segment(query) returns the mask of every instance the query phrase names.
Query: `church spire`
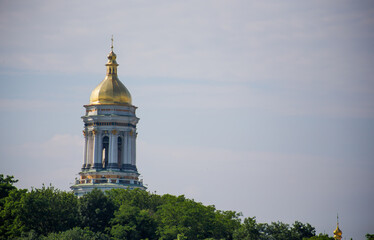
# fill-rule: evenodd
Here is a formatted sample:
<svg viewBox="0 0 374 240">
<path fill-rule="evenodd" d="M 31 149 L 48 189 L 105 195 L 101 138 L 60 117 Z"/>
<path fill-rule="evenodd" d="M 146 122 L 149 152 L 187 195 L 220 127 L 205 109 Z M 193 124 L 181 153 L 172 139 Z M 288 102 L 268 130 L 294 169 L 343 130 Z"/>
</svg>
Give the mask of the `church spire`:
<svg viewBox="0 0 374 240">
<path fill-rule="evenodd" d="M 337 213 L 337 226 L 333 233 L 334 233 L 334 239 L 337 240 L 341 240 L 342 238 L 342 232 L 339 228 L 339 218 Z"/>
<path fill-rule="evenodd" d="M 117 70 L 118 64 L 116 60 L 116 55 L 113 51 L 113 35 L 111 41 L 111 50 L 107 57 L 108 60 L 106 64 L 106 75 L 104 79 L 92 92 L 90 98 L 90 104 L 98 105 L 103 104 L 127 104 L 131 105 L 132 104 L 130 92 L 127 89 L 119 79 L 117 74 Z"/>
<path fill-rule="evenodd" d="M 108 56 L 108 61 L 106 65 L 107 67 L 107 74 L 105 75 L 112 77 L 117 77 L 117 69 L 118 63 L 116 61 L 116 55 L 113 51 L 113 36 L 112 34 L 111 43 L 111 51 Z"/>
</svg>

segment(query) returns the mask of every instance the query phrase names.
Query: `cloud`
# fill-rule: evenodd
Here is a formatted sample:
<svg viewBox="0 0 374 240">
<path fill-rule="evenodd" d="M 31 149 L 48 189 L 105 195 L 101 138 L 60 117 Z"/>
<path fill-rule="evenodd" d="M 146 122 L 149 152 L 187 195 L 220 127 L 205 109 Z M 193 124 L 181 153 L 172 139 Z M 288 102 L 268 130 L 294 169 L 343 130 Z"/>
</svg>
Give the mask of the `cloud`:
<svg viewBox="0 0 374 240">
<path fill-rule="evenodd" d="M 121 72 L 127 74 L 145 77 L 153 76 L 175 78 L 206 79 L 217 81 L 226 81 L 228 76 L 233 81 L 263 81 L 278 75 L 281 79 L 295 83 L 302 81 L 325 81 L 317 69 L 335 68 L 333 72 L 337 74 L 351 63 L 345 56 L 366 62 L 372 57 L 355 53 L 355 46 L 349 39 L 359 36 L 368 36 L 370 14 L 331 12 L 332 5 L 325 3 L 317 8 L 311 5 L 268 3 L 270 4 L 237 2 L 223 3 L 212 2 L 200 3 L 197 9 L 193 3 L 138 4 L 118 3 L 110 16 L 102 11 L 108 5 L 103 3 L 93 3 L 91 7 L 81 3 L 50 3 L 36 4 L 30 8 L 21 6 L 8 8 L 2 19 L 4 36 L 8 36 L 2 43 L 3 49 L 12 44 L 19 44 L 3 55 L 2 63 L 40 70 L 43 68 L 58 71 L 99 71 L 106 59 L 102 56 L 110 49 L 96 46 L 109 45 L 109 35 L 115 32 L 119 43 L 115 45 L 121 66 L 125 66 Z M 27 47 L 28 51 L 23 51 L 19 46 Z M 17 31 L 12 30 L 9 25 L 15 27 Z"/>
<path fill-rule="evenodd" d="M 44 183 L 48 185 L 49 183 L 63 190 L 69 190 L 69 183 L 74 183 L 74 178 L 79 171 L 82 163 L 83 163 L 83 138 L 76 135 L 62 134 L 58 134 L 43 142 L 23 142 L 19 144 L 13 144 L 11 145 L 4 143 L 1 150 L 2 160 L 0 164 L 2 171 L 6 174 L 10 174 L 14 175 L 16 179 L 20 179 L 18 186 L 22 188 L 39 187 Z"/>
<path fill-rule="evenodd" d="M 45 101 L 39 100 L 34 100 L 14 99 L 0 99 L 0 109 L 3 111 L 19 111 L 41 109 L 51 108 L 52 107 L 56 105 L 52 102 Z"/>
<path fill-rule="evenodd" d="M 304 89 L 283 89 L 263 88 L 245 84 L 214 84 L 194 83 L 188 84 L 182 83 L 169 84 L 150 84 L 143 86 L 138 86 L 134 90 L 137 94 L 138 103 L 144 107 L 175 109 L 203 109 L 207 110 L 230 109 L 241 109 L 245 115 L 245 112 L 254 111 L 266 112 L 285 115 L 338 117 L 369 118 L 374 116 L 374 106 L 368 93 L 363 94 L 359 97 L 355 95 L 360 93 L 350 93 L 317 91 Z"/>
<path fill-rule="evenodd" d="M 234 151 L 230 149 L 198 147 L 192 147 L 172 146 L 139 142 L 138 145 L 138 165 L 145 178 L 151 176 L 155 179 L 147 180 L 151 184 L 158 187 L 160 190 L 174 184 L 176 182 L 170 182 L 170 177 L 184 183 L 178 193 L 183 194 L 185 188 L 193 187 L 200 188 L 201 192 L 208 191 L 208 188 L 213 188 L 211 191 L 215 191 L 214 188 L 225 187 L 234 184 L 233 190 L 238 188 L 242 184 L 248 183 L 246 187 L 257 193 L 270 194 L 275 194 L 275 191 L 282 191 L 286 185 L 288 189 L 303 189 L 303 186 L 308 186 L 308 191 L 302 193 L 308 195 L 315 191 L 325 195 L 330 191 L 329 187 L 320 189 L 320 184 L 329 182 L 330 187 L 337 185 L 339 181 L 335 172 L 329 172 L 328 169 L 332 169 L 341 162 L 341 160 L 309 155 L 297 154 L 287 154 L 266 152 L 244 151 Z M 144 171 L 154 171 L 151 169 L 157 169 L 160 176 Z M 261 179 L 263 185 L 256 185 L 256 179 Z M 268 188 L 275 188 L 273 192 L 267 192 Z M 315 180 L 321 183 L 315 185 Z M 204 185 L 197 184 L 204 181 Z M 215 194 L 220 194 L 218 190 Z M 314 178 L 318 175 L 318 179 Z"/>
<path fill-rule="evenodd" d="M 352 117 L 372 117 L 374 83 L 371 77 L 373 73 L 371 49 L 368 41 L 373 37 L 370 33 L 372 18 L 370 10 L 359 6 L 357 10 L 348 10 L 343 5 L 336 9 L 335 4 L 323 3 L 317 7 L 313 4 L 258 3 L 237 1 L 228 3 L 221 1 L 199 4 L 199 9 L 192 3 L 135 4 L 116 2 L 117 6 L 109 17 L 103 10 L 108 4 L 95 2 L 84 11 L 86 4 L 70 2 L 66 3 L 48 2 L 31 5 L 5 4 L 0 29 L 5 37 L 0 43 L 0 48 L 5 53 L 0 56 L 2 66 L 40 71 L 104 73 L 105 56 L 109 50 L 109 36 L 115 32 L 115 48 L 120 66 L 120 77 L 124 82 L 127 75 L 137 78 L 166 78 L 185 83 L 184 86 L 163 86 L 157 82 L 141 90 L 149 91 L 166 92 L 195 95 L 179 102 L 166 100 L 165 105 L 187 104 L 186 100 L 191 101 L 191 105 L 207 108 L 220 106 L 260 108 L 283 114 L 303 115 L 307 114 Z M 188 86 L 190 81 L 200 82 L 195 86 Z M 268 91 L 268 86 L 279 91 Z"/>
<path fill-rule="evenodd" d="M 0 110 L 6 113 L 16 113 L 21 112 L 30 114 L 31 113 L 46 114 L 48 115 L 54 113 L 62 113 L 64 110 L 61 109 L 69 109 L 70 112 L 74 112 L 81 111 L 80 104 L 75 101 L 76 100 L 68 97 L 64 98 L 60 95 L 64 95 L 58 93 L 54 94 L 49 92 L 50 95 L 54 95 L 55 98 L 38 96 L 30 99 L 18 98 L 0 98 Z M 42 116 L 40 114 L 38 117 L 34 117 L 36 119 Z M 58 97 L 62 98 L 62 100 L 57 100 Z"/>
<path fill-rule="evenodd" d="M 21 146 L 22 152 L 24 154 L 26 154 L 31 157 L 36 158 L 40 157 L 46 159 L 50 159 L 57 158 L 55 159 L 64 158 L 70 158 L 75 157 L 74 155 L 77 149 L 82 150 L 83 145 L 83 141 L 82 137 L 76 135 L 62 134 L 60 135 L 54 135 L 52 138 L 45 142 L 39 143 L 26 143 Z"/>
</svg>

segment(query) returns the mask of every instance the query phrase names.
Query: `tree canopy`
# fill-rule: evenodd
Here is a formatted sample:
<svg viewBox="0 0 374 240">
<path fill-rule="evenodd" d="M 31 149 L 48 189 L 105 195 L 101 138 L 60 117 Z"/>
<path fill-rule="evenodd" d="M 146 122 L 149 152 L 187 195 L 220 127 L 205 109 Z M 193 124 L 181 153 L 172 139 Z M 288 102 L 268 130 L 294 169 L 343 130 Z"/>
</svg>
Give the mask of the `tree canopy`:
<svg viewBox="0 0 374 240">
<path fill-rule="evenodd" d="M 312 240 L 326 240 L 331 238 L 326 235 L 315 236 L 315 229 L 309 224 L 296 221 L 291 225 L 282 222 L 258 223 L 255 217 L 248 217 L 241 221 L 241 213 L 233 211 L 224 211 L 218 210 L 212 205 L 207 206 L 183 196 L 174 196 L 169 194 L 161 195 L 140 190 L 113 189 L 104 193 L 99 190 L 94 190 L 80 198 L 76 197 L 73 193 L 61 191 L 50 186 L 32 190 L 18 189 L 13 185 L 16 181 L 13 177 L 0 175 L 0 239 L 92 239 L 103 240 L 108 239 L 147 240 L 170 240 L 181 239 L 198 240 L 202 239 L 209 240 Z"/>
</svg>

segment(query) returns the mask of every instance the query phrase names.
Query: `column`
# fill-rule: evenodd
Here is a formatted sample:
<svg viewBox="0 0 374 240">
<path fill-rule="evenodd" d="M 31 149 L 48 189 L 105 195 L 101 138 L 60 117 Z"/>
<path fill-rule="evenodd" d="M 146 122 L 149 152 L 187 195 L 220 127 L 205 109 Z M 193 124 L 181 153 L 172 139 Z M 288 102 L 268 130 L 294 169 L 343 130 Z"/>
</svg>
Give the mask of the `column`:
<svg viewBox="0 0 374 240">
<path fill-rule="evenodd" d="M 110 154 L 109 158 L 109 162 L 108 167 L 113 169 L 117 169 L 118 167 L 118 141 L 117 130 L 112 130 L 110 135 L 110 139 L 109 150 L 110 148 L 109 154 Z"/>
<path fill-rule="evenodd" d="M 93 167 L 92 160 L 93 160 L 92 155 L 93 157 L 93 136 L 92 132 L 89 132 L 88 140 L 87 159 L 87 168 L 89 168 Z"/>
<path fill-rule="evenodd" d="M 82 168 L 82 170 L 87 168 L 87 147 L 88 141 L 86 131 L 83 131 L 84 136 L 85 140 L 84 151 L 84 162 Z"/>
<path fill-rule="evenodd" d="M 127 162 L 128 166 L 131 165 L 132 160 L 131 159 L 131 144 L 132 146 L 131 135 L 132 135 L 131 131 L 129 131 L 127 137 L 128 137 L 127 152 Z"/>
<path fill-rule="evenodd" d="M 102 135 L 101 131 L 95 130 L 94 131 L 94 167 L 97 169 L 101 169 L 102 167 Z"/>
<path fill-rule="evenodd" d="M 136 169 L 136 144 L 137 134 L 135 131 L 133 139 L 133 164 Z"/>
<path fill-rule="evenodd" d="M 109 136 L 109 146 L 107 150 L 108 150 L 108 162 L 106 168 L 110 168 L 109 167 L 112 161 L 113 144 L 113 139 L 112 134 L 109 133 L 108 138 Z"/>
<path fill-rule="evenodd" d="M 132 146 L 131 154 L 132 152 L 131 157 L 132 155 L 131 159 L 131 163 L 135 168 L 136 162 L 135 158 L 136 156 L 136 145 L 135 147 L 136 141 L 136 132 L 133 132 L 133 135 L 131 139 L 132 143 L 132 144 L 131 148 Z"/>
<path fill-rule="evenodd" d="M 122 169 L 125 169 L 126 167 L 127 154 L 127 134 L 126 130 L 123 134 L 122 147 L 122 157 L 121 161 L 122 161 L 121 163 Z"/>
<path fill-rule="evenodd" d="M 101 168 L 103 167 L 103 162 L 102 164 L 103 155 L 102 157 L 103 151 L 103 133 L 104 132 L 100 131 L 98 142 L 99 142 L 98 154 L 97 157 L 98 155 L 97 163 L 100 164 Z"/>
</svg>

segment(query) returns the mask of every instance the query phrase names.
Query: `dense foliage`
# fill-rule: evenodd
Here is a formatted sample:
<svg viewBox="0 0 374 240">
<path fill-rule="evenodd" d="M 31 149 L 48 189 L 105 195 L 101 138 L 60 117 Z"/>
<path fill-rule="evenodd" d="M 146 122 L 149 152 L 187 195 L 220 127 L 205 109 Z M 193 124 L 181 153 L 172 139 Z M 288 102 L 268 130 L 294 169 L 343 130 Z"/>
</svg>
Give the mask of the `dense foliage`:
<svg viewBox="0 0 374 240">
<path fill-rule="evenodd" d="M 233 240 L 303 240 L 307 239 L 314 240 L 332 239 L 325 235 L 315 236 L 315 229 L 309 224 L 304 224 L 297 221 L 291 226 L 282 222 L 264 223 L 257 223 L 255 218 L 245 218 L 242 223 L 239 213 L 232 211 L 219 211 L 213 206 L 206 206 L 193 200 L 187 199 L 183 196 L 159 195 L 139 190 L 130 190 L 116 189 L 104 193 L 98 189 L 78 199 L 73 193 L 61 191 L 50 186 L 29 191 L 15 188 L 12 184 L 16 182 L 13 177 L 0 175 L 0 239 L 94 239 L 98 240 L 117 239 L 137 240 L 144 239 L 151 240 L 155 239 L 168 240 L 180 239 Z"/>
<path fill-rule="evenodd" d="M 263 223 L 257 223 L 255 217 L 251 218 L 245 218 L 243 223 L 234 233 L 234 239 L 251 240 L 300 240 L 311 239 L 311 237 L 315 237 L 315 229 L 309 224 L 303 224 L 297 221 L 291 226 L 287 224 L 280 222 L 272 222 L 271 224 Z"/>
</svg>

